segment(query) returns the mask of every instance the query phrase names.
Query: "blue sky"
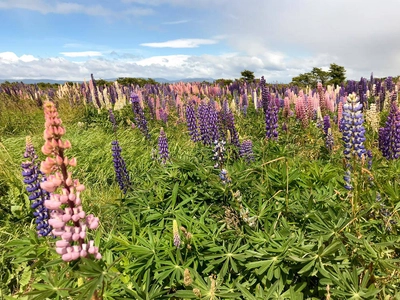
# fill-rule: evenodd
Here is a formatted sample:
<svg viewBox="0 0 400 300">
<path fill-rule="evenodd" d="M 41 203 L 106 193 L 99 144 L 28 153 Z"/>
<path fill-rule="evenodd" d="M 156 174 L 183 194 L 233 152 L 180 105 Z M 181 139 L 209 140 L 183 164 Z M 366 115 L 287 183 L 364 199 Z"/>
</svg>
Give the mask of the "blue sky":
<svg viewBox="0 0 400 300">
<path fill-rule="evenodd" d="M 328 68 L 330 63 L 336 63 L 346 68 L 348 78 L 358 79 L 362 76 L 368 77 L 372 71 L 376 77 L 400 75 L 400 23 L 399 18 L 400 0 L 387 0 L 379 3 L 371 0 L 206 0 L 38 0 L 0 0 L 0 71 L 0 79 L 18 79 L 22 78 L 80 80 L 88 79 L 93 72 L 95 78 L 144 77 L 175 79 L 200 77 L 223 78 L 239 78 L 241 70 L 250 69 L 258 77 L 264 75 L 269 82 L 288 82 L 299 73 L 308 72 L 314 67 Z"/>
</svg>

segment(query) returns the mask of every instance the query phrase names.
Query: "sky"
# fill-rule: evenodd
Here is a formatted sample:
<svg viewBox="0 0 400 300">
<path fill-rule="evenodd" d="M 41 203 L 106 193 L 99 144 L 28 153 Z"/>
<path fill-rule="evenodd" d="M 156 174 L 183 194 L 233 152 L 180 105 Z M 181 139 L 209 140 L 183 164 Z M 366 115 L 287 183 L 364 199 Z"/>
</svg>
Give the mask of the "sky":
<svg viewBox="0 0 400 300">
<path fill-rule="evenodd" d="M 124 77 L 165 78 L 173 80 L 185 78 L 240 78 L 240 72 L 246 69 L 254 72 L 256 78 L 264 76 L 269 83 L 286 83 L 301 73 L 309 72 L 314 66 L 327 70 L 332 62 L 345 67 L 347 79 L 358 80 L 362 77 L 369 77 L 373 71 L 375 77 L 400 76 L 400 0 L 164 0 L 0 0 L 0 79 L 23 79 L 88 80 L 92 73 L 97 80 Z"/>
</svg>

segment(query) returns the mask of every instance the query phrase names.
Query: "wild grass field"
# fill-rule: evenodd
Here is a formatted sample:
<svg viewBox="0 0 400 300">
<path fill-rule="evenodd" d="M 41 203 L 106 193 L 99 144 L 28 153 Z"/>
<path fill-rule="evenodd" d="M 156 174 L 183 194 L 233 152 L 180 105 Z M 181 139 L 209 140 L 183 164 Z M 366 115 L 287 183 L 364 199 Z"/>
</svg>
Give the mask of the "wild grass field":
<svg viewBox="0 0 400 300">
<path fill-rule="evenodd" d="M 0 299 L 325 299 L 396 299 L 400 298 L 399 253 L 400 117 L 397 82 L 362 79 L 345 85 L 304 88 L 248 83 L 234 83 L 226 87 L 207 84 L 191 84 L 128 86 L 64 85 L 55 90 L 41 90 L 25 85 L 3 86 L 0 95 Z M 48 213 L 55 227 L 48 236 L 38 236 L 36 227 L 44 222 L 43 213 L 37 216 L 26 183 L 28 176 L 23 177 L 21 164 L 31 160 L 30 156 L 24 157 L 28 135 L 38 157 L 28 168 L 42 168 L 47 185 L 40 184 L 40 190 L 50 189 L 58 208 L 48 207 Z M 68 182 L 66 170 L 86 188 L 79 193 L 86 216 L 80 216 L 80 204 L 73 198 L 63 201 L 53 195 L 69 195 L 80 190 L 79 184 Z M 66 237 L 65 232 L 83 233 L 82 225 L 89 230 L 76 238 Z M 42 151 L 45 142 L 53 148 L 46 156 Z M 58 109 L 58 117 L 52 112 L 43 113 L 49 107 Z M 71 148 L 54 142 L 70 140 Z M 68 157 L 69 161 L 58 160 L 57 156 Z M 97 247 L 96 251 L 89 247 L 90 241 Z M 167 139 L 159 138 L 161 129 Z"/>
</svg>

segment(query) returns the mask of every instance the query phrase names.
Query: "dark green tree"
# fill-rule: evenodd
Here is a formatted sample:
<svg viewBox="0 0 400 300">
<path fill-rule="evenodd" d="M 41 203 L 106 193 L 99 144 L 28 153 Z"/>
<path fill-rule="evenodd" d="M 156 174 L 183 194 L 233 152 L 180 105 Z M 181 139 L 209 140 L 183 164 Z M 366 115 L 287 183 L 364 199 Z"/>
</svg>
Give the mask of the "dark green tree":
<svg viewBox="0 0 400 300">
<path fill-rule="evenodd" d="M 247 70 L 242 71 L 241 74 L 241 80 L 243 80 L 247 82 L 251 82 L 255 79 L 254 72 L 250 71 L 246 69 Z"/>
<path fill-rule="evenodd" d="M 329 74 L 330 79 L 328 82 L 328 84 L 339 85 L 345 81 L 346 77 L 345 72 L 346 74 L 346 72 L 345 68 L 334 63 L 332 63 L 331 65 L 330 63 L 330 68 L 328 72 Z"/>
<path fill-rule="evenodd" d="M 326 84 L 326 83 L 329 79 L 330 75 L 329 72 L 325 71 L 324 71 L 320 68 L 314 67 L 311 72 L 312 77 L 313 80 L 312 85 L 315 86 L 319 80 L 322 84 Z"/>
</svg>

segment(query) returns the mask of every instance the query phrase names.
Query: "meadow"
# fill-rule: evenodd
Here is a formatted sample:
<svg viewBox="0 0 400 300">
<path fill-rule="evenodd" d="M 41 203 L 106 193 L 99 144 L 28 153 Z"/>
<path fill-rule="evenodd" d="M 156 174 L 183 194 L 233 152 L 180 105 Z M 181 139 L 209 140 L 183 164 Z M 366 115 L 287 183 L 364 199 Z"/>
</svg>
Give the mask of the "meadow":
<svg viewBox="0 0 400 300">
<path fill-rule="evenodd" d="M 94 80 L 83 84 L 66 84 L 53 89 L 24 84 L 0 85 L 0 299 L 257 299 L 400 299 L 399 277 L 400 141 L 399 81 L 371 78 L 335 86 L 300 87 L 252 82 L 235 82 L 227 86 L 203 83 L 149 84 L 143 86 L 97 85 Z"/>
</svg>

